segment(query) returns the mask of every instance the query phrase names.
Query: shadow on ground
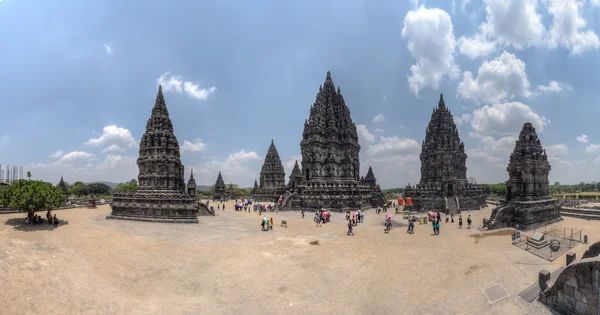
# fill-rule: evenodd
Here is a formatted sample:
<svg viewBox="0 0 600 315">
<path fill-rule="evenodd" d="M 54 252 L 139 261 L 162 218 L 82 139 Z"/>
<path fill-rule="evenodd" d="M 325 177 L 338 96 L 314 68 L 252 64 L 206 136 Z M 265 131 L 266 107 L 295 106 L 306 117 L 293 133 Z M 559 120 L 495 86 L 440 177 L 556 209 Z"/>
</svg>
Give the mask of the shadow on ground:
<svg viewBox="0 0 600 315">
<path fill-rule="evenodd" d="M 53 230 L 59 228 L 64 225 L 69 225 L 68 221 L 63 220 L 59 220 L 59 226 L 55 227 L 46 221 L 42 224 L 34 225 L 25 223 L 23 218 L 12 218 L 5 221 L 5 225 L 11 226 L 16 230 L 29 232 L 34 231 L 44 231 Z"/>
</svg>

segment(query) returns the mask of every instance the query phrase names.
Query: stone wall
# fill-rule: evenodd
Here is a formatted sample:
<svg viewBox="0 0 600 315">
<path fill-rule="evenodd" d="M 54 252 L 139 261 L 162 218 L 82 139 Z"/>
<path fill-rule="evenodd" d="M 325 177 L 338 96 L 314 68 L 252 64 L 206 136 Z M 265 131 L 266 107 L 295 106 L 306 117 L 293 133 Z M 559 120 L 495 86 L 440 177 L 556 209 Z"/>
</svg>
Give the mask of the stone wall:
<svg viewBox="0 0 600 315">
<path fill-rule="evenodd" d="M 593 315 L 597 315 L 600 308 L 599 302 L 600 282 L 600 259 L 596 258 L 587 258 L 573 263 L 566 267 L 556 280 L 552 286 L 540 292 L 540 302 L 541 302 L 551 307 L 556 311 L 562 314 Z"/>
<path fill-rule="evenodd" d="M 583 255 L 582 257 L 583 259 L 597 257 L 600 255 L 600 242 L 595 242 L 597 243 L 592 244 L 589 248 Z"/>
</svg>

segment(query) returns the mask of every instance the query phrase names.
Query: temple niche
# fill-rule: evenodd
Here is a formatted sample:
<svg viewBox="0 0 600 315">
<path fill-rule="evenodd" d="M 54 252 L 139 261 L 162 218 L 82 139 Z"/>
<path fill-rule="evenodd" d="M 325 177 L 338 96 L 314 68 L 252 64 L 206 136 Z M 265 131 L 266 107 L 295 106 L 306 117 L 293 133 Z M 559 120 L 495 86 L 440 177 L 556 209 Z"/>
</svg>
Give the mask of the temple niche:
<svg viewBox="0 0 600 315">
<path fill-rule="evenodd" d="M 218 200 L 225 201 L 227 198 L 226 186 L 224 181 L 222 177 L 221 171 L 219 171 L 217 179 L 215 183 L 215 186 L 213 198 L 214 200 Z"/>
<path fill-rule="evenodd" d="M 462 210 L 475 210 L 485 207 L 485 197 L 482 186 L 467 181 L 466 155 L 463 142 L 459 138 L 458 130 L 453 119 L 451 112 L 446 106 L 442 94 L 440 98 L 437 108 L 434 108 L 426 132 L 425 138 L 422 143 L 422 151 L 420 155 L 421 165 L 421 176 L 420 183 L 412 187 L 407 185 L 404 196 L 413 198 L 413 209 L 420 211 L 440 211 L 456 213 Z"/>
<path fill-rule="evenodd" d="M 283 209 L 300 209 L 313 210 L 317 208 L 325 208 L 335 211 L 342 211 L 366 208 L 385 203 L 385 197 L 373 187 L 369 187 L 360 181 L 360 170 L 359 153 L 361 148 L 358 142 L 358 135 L 356 126 L 351 118 L 349 109 L 346 105 L 340 89 L 335 87 L 330 72 L 327 72 L 326 80 L 320 88 L 315 101 L 311 107 L 309 118 L 305 120 L 302 138 L 300 145 L 302 157 L 301 166 L 293 171 L 288 188 L 291 194 L 284 202 Z"/>
<path fill-rule="evenodd" d="M 146 130 L 140 141 L 139 156 L 137 160 L 139 171 L 138 179 L 139 187 L 136 193 L 115 193 L 111 204 L 112 212 L 108 219 L 116 219 L 146 221 L 184 223 L 198 223 L 197 215 L 214 215 L 210 210 L 198 202 L 195 195 L 195 188 L 187 191 L 184 176 L 184 167 L 181 162 L 179 145 L 173 131 L 173 126 L 168 113 L 161 86 L 159 86 L 157 97 L 150 119 L 147 121 Z M 196 185 L 192 175 L 190 182 Z M 193 191 L 194 195 L 188 193 Z"/>
<path fill-rule="evenodd" d="M 258 201 L 275 202 L 286 192 L 285 173 L 284 169 L 273 140 L 272 140 L 266 155 L 260 174 L 260 182 L 258 186 L 253 189 L 251 196 L 252 199 Z"/>
<path fill-rule="evenodd" d="M 550 196 L 548 184 L 548 178 L 551 167 L 547 156 L 532 124 L 528 122 L 524 124 L 507 167 L 509 178 L 506 183 L 507 193 L 505 203 L 495 208 L 492 212 L 490 219 L 486 224 L 488 228 L 513 227 L 520 229 L 528 229 L 540 225 L 561 221 L 559 201 Z"/>
</svg>

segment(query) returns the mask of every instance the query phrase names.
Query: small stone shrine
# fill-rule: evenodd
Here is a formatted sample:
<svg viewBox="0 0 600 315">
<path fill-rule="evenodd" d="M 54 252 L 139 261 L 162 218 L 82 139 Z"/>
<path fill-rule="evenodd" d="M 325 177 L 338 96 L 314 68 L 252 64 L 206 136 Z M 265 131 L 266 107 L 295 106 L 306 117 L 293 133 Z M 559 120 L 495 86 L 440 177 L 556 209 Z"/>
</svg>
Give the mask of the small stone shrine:
<svg viewBox="0 0 600 315">
<path fill-rule="evenodd" d="M 292 186 L 293 192 L 285 199 L 282 209 L 309 210 L 324 208 L 333 211 L 343 211 L 361 209 L 384 204 L 386 199 L 382 194 L 372 187 L 364 185 L 360 182 L 360 167 L 359 156 L 360 148 L 356 124 L 351 120 L 350 112 L 341 93 L 340 88 L 336 88 L 332 80 L 330 72 L 327 72 L 326 80 L 320 88 L 315 101 L 311 107 L 309 119 L 305 120 L 301 143 L 302 165 L 300 172 L 292 172 L 294 177 L 290 176 L 288 187 Z M 301 180 L 297 177 L 301 174 Z"/>
<path fill-rule="evenodd" d="M 506 202 L 493 210 L 490 219 L 487 223 L 487 228 L 512 227 L 520 229 L 527 229 L 537 226 L 551 223 L 562 220 L 559 202 L 550 196 L 548 186 L 548 176 L 551 169 L 547 156 L 532 124 L 528 122 L 523 125 L 507 168 L 509 178 L 506 183 L 507 189 Z"/>
<path fill-rule="evenodd" d="M 273 140 L 272 140 L 264 161 L 260 174 L 260 183 L 257 188 L 253 192 L 251 198 L 256 201 L 277 202 L 280 196 L 284 194 L 286 190 L 285 175 L 284 169 Z"/>
<path fill-rule="evenodd" d="M 116 219 L 161 222 L 186 223 L 198 223 L 197 215 L 211 215 L 210 211 L 198 203 L 195 195 L 189 195 L 184 181 L 184 167 L 181 162 L 179 144 L 175 136 L 162 91 L 162 87 L 159 86 L 157 97 L 150 119 L 147 121 L 146 130 L 140 141 L 139 156 L 137 160 L 139 171 L 138 179 L 139 187 L 136 193 L 115 193 L 111 204 L 112 212 L 108 219 Z M 193 177 L 189 180 L 194 183 Z"/>
<path fill-rule="evenodd" d="M 220 200 L 224 201 L 227 199 L 226 192 L 226 186 L 222 177 L 221 172 L 220 170 L 215 184 L 215 189 L 213 197 L 214 200 Z"/>
<path fill-rule="evenodd" d="M 468 182 L 466 162 L 467 156 L 465 152 L 464 143 L 460 140 L 457 128 L 450 110 L 446 107 L 442 94 L 440 98 L 437 108 L 434 108 L 426 132 L 425 139 L 422 143 L 422 151 L 420 155 L 421 165 L 421 176 L 420 183 L 415 186 L 407 186 L 405 190 L 405 196 L 412 198 L 413 204 L 412 209 L 418 211 L 440 211 L 454 213 L 464 210 L 477 210 L 486 206 L 485 197 L 482 186 Z"/>
<path fill-rule="evenodd" d="M 289 181 L 287 186 L 287 190 L 291 192 L 294 192 L 299 186 L 302 181 L 302 173 L 299 166 L 299 165 L 296 159 L 294 167 L 289 177 Z"/>
<path fill-rule="evenodd" d="M 528 245 L 533 247 L 537 249 L 539 249 L 548 245 L 549 243 L 546 239 L 545 241 L 544 235 L 541 233 L 534 233 L 533 237 L 528 237 L 527 239 Z"/>
</svg>

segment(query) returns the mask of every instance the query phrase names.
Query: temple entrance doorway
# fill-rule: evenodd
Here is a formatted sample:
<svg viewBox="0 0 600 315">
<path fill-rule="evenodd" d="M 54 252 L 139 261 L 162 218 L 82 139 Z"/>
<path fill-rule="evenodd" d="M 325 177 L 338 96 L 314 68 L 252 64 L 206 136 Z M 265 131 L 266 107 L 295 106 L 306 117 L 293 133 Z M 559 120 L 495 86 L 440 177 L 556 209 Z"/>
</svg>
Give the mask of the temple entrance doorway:
<svg viewBox="0 0 600 315">
<path fill-rule="evenodd" d="M 448 196 L 452 196 L 454 195 L 453 192 L 454 194 L 453 189 L 453 184 L 448 184 Z"/>
<path fill-rule="evenodd" d="M 306 172 L 306 180 L 310 180 L 309 179 L 310 175 L 309 177 L 310 172 L 308 168 L 307 167 L 305 174 Z"/>
</svg>

